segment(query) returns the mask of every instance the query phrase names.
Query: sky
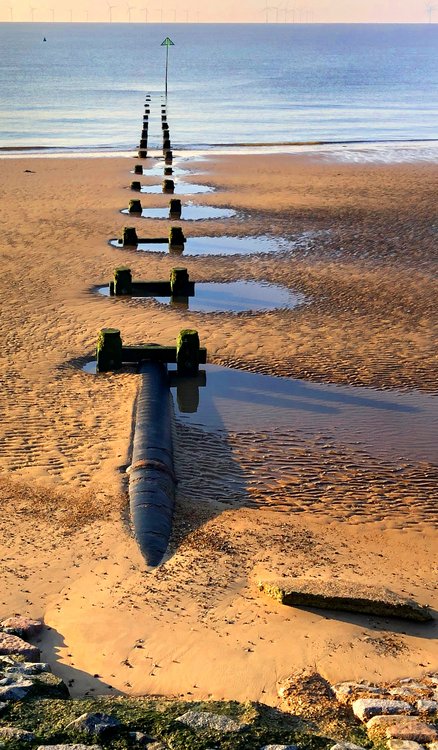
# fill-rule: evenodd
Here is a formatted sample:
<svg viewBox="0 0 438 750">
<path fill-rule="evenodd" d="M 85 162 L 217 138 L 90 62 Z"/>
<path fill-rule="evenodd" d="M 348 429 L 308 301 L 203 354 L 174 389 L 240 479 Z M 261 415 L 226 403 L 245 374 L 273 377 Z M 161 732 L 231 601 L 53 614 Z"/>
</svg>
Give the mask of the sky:
<svg viewBox="0 0 438 750">
<path fill-rule="evenodd" d="M 427 6 L 436 6 L 431 15 L 432 22 L 438 23 L 438 0 L 358 0 L 239 0 L 235 3 L 227 0 L 134 0 L 0 0 L 0 21 L 24 21 L 47 22 L 53 21 L 109 22 L 111 12 L 112 22 L 147 22 L 151 23 L 194 22 L 248 22 L 261 23 L 270 22 L 361 23 L 379 22 L 422 23 L 429 21 Z"/>
</svg>

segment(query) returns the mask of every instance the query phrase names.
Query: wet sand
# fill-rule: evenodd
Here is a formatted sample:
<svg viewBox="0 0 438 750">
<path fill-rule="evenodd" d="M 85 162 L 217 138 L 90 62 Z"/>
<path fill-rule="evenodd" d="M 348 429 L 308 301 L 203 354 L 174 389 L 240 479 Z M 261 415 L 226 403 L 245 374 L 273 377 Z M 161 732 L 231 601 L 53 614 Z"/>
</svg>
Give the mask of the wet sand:
<svg viewBox="0 0 438 750">
<path fill-rule="evenodd" d="M 311 303 L 289 310 L 231 315 L 174 310 L 150 300 L 107 299 L 91 291 L 110 280 L 114 265 L 129 264 L 136 278 L 166 279 L 176 258 L 111 248 L 106 241 L 118 235 L 123 224 L 135 225 L 142 236 L 162 235 L 164 223 L 119 215 L 128 202 L 131 159 L 10 159 L 2 161 L 1 391 L 0 471 L 1 617 L 18 612 L 46 618 L 42 652 L 79 695 L 87 690 L 261 700 L 276 704 L 276 680 L 303 666 L 314 666 L 330 679 L 410 677 L 438 667 L 435 626 L 414 626 L 377 619 L 283 608 L 259 596 L 254 582 L 265 573 L 379 583 L 436 608 L 436 463 L 363 451 L 336 437 L 308 435 L 293 424 L 286 430 L 236 430 L 226 434 L 207 433 L 190 425 L 177 424 L 178 499 L 169 560 L 156 572 L 146 573 L 129 528 L 125 482 L 137 381 L 130 373 L 92 377 L 80 369 L 92 355 L 99 327 L 119 326 L 126 344 L 149 340 L 172 344 L 180 328 L 196 327 L 213 363 L 309 381 L 436 394 L 436 261 L 438 229 L 436 210 L 437 165 L 425 164 L 383 166 L 329 163 L 321 158 L 240 155 L 199 162 L 199 172 L 183 179 L 217 188 L 196 198 L 199 204 L 238 209 L 235 218 L 186 224 L 186 235 L 274 235 L 289 241 L 290 251 L 267 255 L 189 257 L 184 261 L 194 281 L 261 280 L 281 284 L 308 297 Z M 141 194 L 142 206 L 166 205 L 170 197 Z M 145 185 L 158 180 L 144 175 Z"/>
</svg>

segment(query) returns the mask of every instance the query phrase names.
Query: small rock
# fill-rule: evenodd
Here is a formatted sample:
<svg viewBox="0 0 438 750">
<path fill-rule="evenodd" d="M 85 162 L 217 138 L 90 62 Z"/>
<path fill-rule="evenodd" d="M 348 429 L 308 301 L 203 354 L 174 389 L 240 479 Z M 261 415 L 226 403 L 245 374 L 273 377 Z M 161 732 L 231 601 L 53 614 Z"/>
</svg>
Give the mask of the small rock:
<svg viewBox="0 0 438 750">
<path fill-rule="evenodd" d="M 353 702 L 352 709 L 356 717 L 365 722 L 375 716 L 382 715 L 388 715 L 409 713 L 411 709 L 410 705 L 406 702 L 402 701 L 388 700 L 378 700 L 373 698 L 365 699 L 359 699 Z"/>
<path fill-rule="evenodd" d="M 121 727 L 121 723 L 119 720 L 112 716 L 100 713 L 85 713 L 68 724 L 65 729 L 73 728 L 86 734 L 100 736 L 106 735 Z"/>
<path fill-rule="evenodd" d="M 424 750 L 424 747 L 418 743 L 413 741 L 396 739 L 390 739 L 388 742 L 388 750 Z"/>
<path fill-rule="evenodd" d="M 0 623 L 0 627 L 4 632 L 22 637 L 23 638 L 32 637 L 40 633 L 43 627 L 43 623 L 41 621 L 19 616 L 7 618 Z"/>
<path fill-rule="evenodd" d="M 212 713 L 190 710 L 189 711 L 177 718 L 177 720 L 193 729 L 197 729 L 201 730 L 206 729 L 211 730 L 211 729 L 223 732 L 238 732 L 241 728 L 241 724 L 226 716 Z"/>
<path fill-rule="evenodd" d="M 0 632 L 0 655 L 13 655 L 13 654 L 22 656 L 26 660 L 32 662 L 40 662 L 40 652 L 38 648 L 29 644 L 17 636 L 2 632 Z"/>
<path fill-rule="evenodd" d="M 32 742 L 35 740 L 35 736 L 33 733 L 13 727 L 0 727 L 0 740 L 12 741 L 17 742 Z"/>
<path fill-rule="evenodd" d="M 29 681 L 22 680 L 19 682 L 15 682 L 0 687 L 0 702 L 5 701 L 14 701 L 21 700 L 26 697 L 28 693 L 33 687 L 33 682 Z"/>
<path fill-rule="evenodd" d="M 376 716 L 366 723 L 367 729 L 370 737 L 384 737 L 398 739 L 409 740 L 420 743 L 429 743 L 438 739 L 438 731 L 415 716 L 407 716 L 399 715 L 387 716 Z"/>
<path fill-rule="evenodd" d="M 57 744 L 55 745 L 49 745 L 41 746 L 37 747 L 37 750 L 103 750 L 100 745 L 95 745 L 89 746 L 91 745 L 77 744 Z"/>
<path fill-rule="evenodd" d="M 380 688 L 369 683 L 343 682 L 331 686 L 332 689 L 339 703 L 344 704 L 344 705 L 352 702 L 362 695 L 369 697 L 375 694 L 382 695 L 382 692 Z"/>
<path fill-rule="evenodd" d="M 340 742 L 331 747 L 330 750 L 365 750 L 362 746 L 358 746 L 353 743 L 344 742 Z"/>
<path fill-rule="evenodd" d="M 276 744 L 272 745 L 267 745 L 260 749 L 262 750 L 298 750 L 297 746 L 295 745 L 283 745 Z"/>
<path fill-rule="evenodd" d="M 168 750 L 167 746 L 160 742 L 153 742 L 150 744 L 146 744 L 147 750 Z"/>
<path fill-rule="evenodd" d="M 433 700 L 418 700 L 416 706 L 417 706 L 417 710 L 421 713 L 433 714 L 438 713 L 438 702 Z"/>
</svg>

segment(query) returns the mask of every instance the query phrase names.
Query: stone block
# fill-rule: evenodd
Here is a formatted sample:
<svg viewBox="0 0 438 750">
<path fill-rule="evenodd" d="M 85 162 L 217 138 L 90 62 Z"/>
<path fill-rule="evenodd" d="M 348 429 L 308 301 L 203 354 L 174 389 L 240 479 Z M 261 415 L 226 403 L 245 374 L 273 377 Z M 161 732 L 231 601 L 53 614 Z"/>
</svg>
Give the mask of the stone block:
<svg viewBox="0 0 438 750">
<path fill-rule="evenodd" d="M 13 616 L 15 617 L 10 617 L 4 620 L 0 623 L 0 628 L 6 633 L 16 635 L 22 638 L 30 638 L 37 635 L 42 631 L 43 625 L 42 621 L 28 618 L 21 616 Z"/>
<path fill-rule="evenodd" d="M 38 662 L 40 659 L 40 652 L 38 648 L 29 644 L 19 637 L 15 635 L 7 634 L 9 633 L 0 632 L 0 655 L 17 655 L 21 656 L 26 660 L 32 662 Z"/>
<path fill-rule="evenodd" d="M 366 723 L 368 733 L 371 738 L 380 738 L 385 737 L 389 739 L 399 739 L 408 740 L 420 743 L 429 743 L 438 739 L 438 733 L 436 729 L 422 721 L 416 716 L 393 715 L 393 716 L 383 715 L 385 716 L 375 716 Z"/>
<path fill-rule="evenodd" d="M 213 713 L 193 710 L 190 710 L 177 718 L 177 720 L 195 730 L 201 730 L 227 732 L 238 732 L 241 728 L 241 724 L 226 716 Z"/>
<path fill-rule="evenodd" d="M 411 708 L 410 704 L 404 701 L 400 701 L 370 698 L 363 698 L 357 700 L 352 703 L 352 710 L 356 717 L 362 721 L 365 722 L 375 716 L 401 714 L 407 714 L 410 712 Z"/>
</svg>

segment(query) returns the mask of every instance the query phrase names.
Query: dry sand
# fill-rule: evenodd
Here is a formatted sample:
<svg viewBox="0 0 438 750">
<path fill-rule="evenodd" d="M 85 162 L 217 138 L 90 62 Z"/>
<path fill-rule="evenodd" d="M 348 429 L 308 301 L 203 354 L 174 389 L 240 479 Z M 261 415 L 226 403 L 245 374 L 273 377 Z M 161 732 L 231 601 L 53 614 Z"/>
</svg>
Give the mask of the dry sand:
<svg viewBox="0 0 438 750">
<path fill-rule="evenodd" d="M 80 370 L 92 353 L 99 327 L 119 326 L 126 344 L 151 340 L 171 344 L 181 327 L 196 326 L 212 362 L 315 381 L 436 392 L 436 259 L 438 228 L 436 203 L 437 165 L 342 165 L 315 158 L 241 155 L 202 162 L 190 180 L 217 186 L 215 194 L 196 197 L 196 202 L 239 208 L 238 217 L 222 222 L 197 222 L 187 226 L 186 234 L 277 234 L 290 240 L 311 232 L 301 250 L 276 256 L 186 258 L 185 264 L 194 280 L 262 279 L 284 284 L 311 297 L 311 304 L 294 310 L 221 316 L 177 311 L 152 302 L 106 299 L 93 293 L 93 286 L 109 282 L 114 265 L 129 263 L 136 278 L 167 278 L 175 258 L 112 249 L 106 243 L 128 222 L 146 237 L 166 234 L 167 223 L 121 217 L 119 210 L 128 205 L 131 159 L 10 159 L 2 161 L 1 304 L 0 475 L 1 617 L 17 612 L 44 617 L 43 655 L 72 686 L 75 695 L 88 691 L 262 700 L 276 704 L 276 682 L 300 666 L 314 666 L 330 679 L 411 677 L 438 667 L 435 625 L 413 626 L 372 618 L 283 608 L 258 594 L 254 583 L 264 572 L 382 584 L 438 609 L 436 589 L 436 465 L 377 460 L 335 444 L 329 449 L 291 429 L 278 456 L 271 458 L 270 435 L 208 435 L 188 426 L 178 426 L 177 466 L 180 481 L 173 539 L 167 562 L 153 573 L 146 572 L 129 528 L 125 491 L 137 377 L 126 373 L 93 377 Z M 168 197 L 142 195 L 143 206 L 166 205 Z"/>
</svg>

